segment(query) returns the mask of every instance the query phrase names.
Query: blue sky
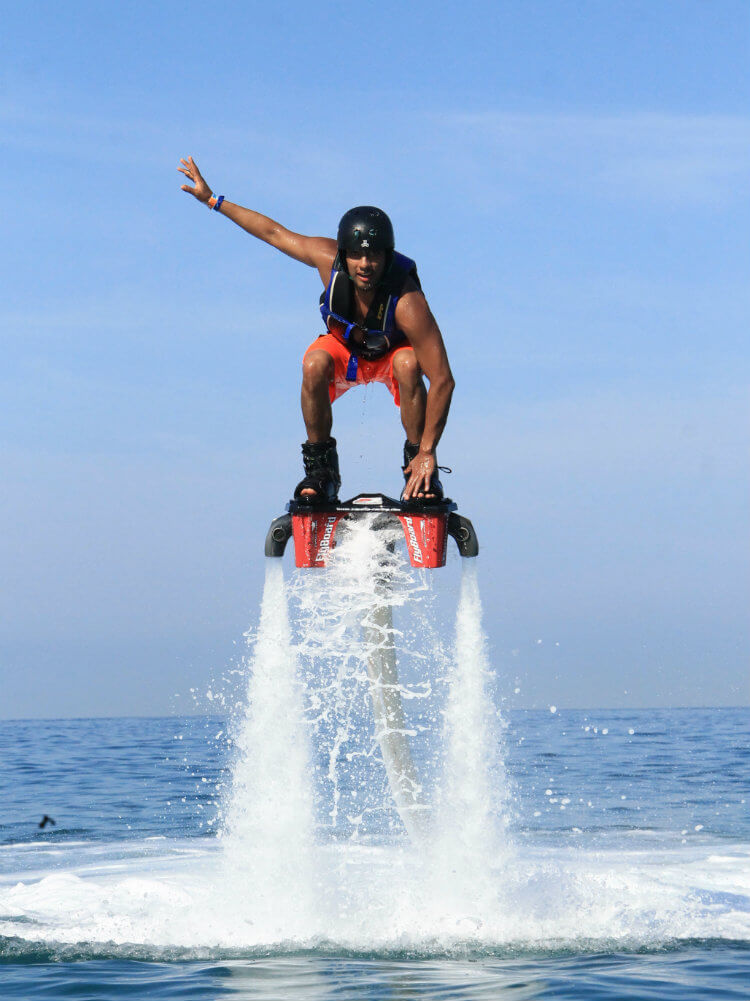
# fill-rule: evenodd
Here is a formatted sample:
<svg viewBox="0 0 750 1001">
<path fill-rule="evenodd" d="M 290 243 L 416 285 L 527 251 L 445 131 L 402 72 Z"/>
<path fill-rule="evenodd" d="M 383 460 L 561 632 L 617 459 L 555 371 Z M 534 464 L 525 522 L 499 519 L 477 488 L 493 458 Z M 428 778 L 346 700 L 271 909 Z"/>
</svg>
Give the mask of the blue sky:
<svg viewBox="0 0 750 1001">
<path fill-rule="evenodd" d="M 415 4 L 93 3 L 4 5 L 0 55 L 0 114 L 6 195 L 2 215 L 0 510 L 5 528 L 0 539 L 0 716 L 157 714 L 183 708 L 237 657 L 261 596 L 263 536 L 299 477 L 299 357 L 318 330 L 316 274 L 256 242 L 179 191 L 178 158 L 192 152 L 215 190 L 305 233 L 328 235 L 351 204 L 380 203 L 393 217 L 399 249 L 416 258 L 459 385 L 439 459 L 455 468 L 447 487 L 480 532 L 484 611 L 501 688 L 518 706 L 745 704 L 748 700 L 748 238 L 750 9 L 745 2 L 514 1 L 445 8 Z M 397 490 L 401 434 L 396 413 L 381 386 L 340 400 L 335 413 L 346 495 L 365 489 Z M 450 594 L 459 570 L 454 563 L 435 584 Z"/>
</svg>

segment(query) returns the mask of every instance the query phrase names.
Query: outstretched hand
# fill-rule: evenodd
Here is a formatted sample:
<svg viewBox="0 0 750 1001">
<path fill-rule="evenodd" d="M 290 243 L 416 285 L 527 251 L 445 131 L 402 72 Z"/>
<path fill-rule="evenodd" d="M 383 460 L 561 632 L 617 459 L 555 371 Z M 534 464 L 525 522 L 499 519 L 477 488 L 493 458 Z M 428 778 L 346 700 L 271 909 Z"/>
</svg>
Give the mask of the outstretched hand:
<svg viewBox="0 0 750 1001">
<path fill-rule="evenodd" d="M 403 471 L 410 476 L 406 484 L 402 496 L 404 500 L 422 499 L 426 497 L 432 497 L 434 493 L 430 490 L 432 477 L 436 470 L 436 462 L 434 454 L 420 451 Z"/>
<path fill-rule="evenodd" d="M 192 157 L 190 155 L 187 159 L 181 158 L 180 163 L 183 165 L 176 168 L 182 173 L 191 181 L 195 184 L 193 186 L 186 184 L 181 185 L 181 190 L 189 193 L 202 203 L 207 203 L 212 194 L 212 190 L 206 183 Z"/>
</svg>

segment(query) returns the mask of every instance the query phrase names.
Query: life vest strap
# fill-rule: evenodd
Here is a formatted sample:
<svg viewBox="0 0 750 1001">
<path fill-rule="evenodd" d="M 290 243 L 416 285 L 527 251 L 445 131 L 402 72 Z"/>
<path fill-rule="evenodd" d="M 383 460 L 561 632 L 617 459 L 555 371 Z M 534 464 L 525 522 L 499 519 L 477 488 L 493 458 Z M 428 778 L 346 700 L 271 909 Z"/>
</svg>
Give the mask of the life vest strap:
<svg viewBox="0 0 750 1001">
<path fill-rule="evenodd" d="M 348 322 L 334 313 L 330 313 L 330 318 L 342 323 L 346 327 L 342 335 L 345 340 L 349 339 L 352 329 L 358 325 L 354 322 Z"/>
</svg>

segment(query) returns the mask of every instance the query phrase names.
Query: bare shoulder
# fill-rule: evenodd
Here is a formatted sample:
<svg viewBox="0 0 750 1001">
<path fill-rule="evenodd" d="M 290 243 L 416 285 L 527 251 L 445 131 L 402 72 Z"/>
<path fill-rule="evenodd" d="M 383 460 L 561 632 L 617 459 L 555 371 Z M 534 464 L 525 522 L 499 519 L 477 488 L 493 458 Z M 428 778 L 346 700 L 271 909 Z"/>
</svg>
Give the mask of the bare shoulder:
<svg viewBox="0 0 750 1001">
<path fill-rule="evenodd" d="M 410 278 L 410 280 L 396 305 L 395 320 L 398 327 L 411 338 L 413 336 L 424 337 L 439 331 L 434 317 L 423 293 Z"/>
<path fill-rule="evenodd" d="M 330 238 L 322 237 L 297 236 L 298 244 L 297 243 L 298 258 L 308 265 L 317 269 L 321 275 L 330 273 L 337 251 L 336 241 Z M 297 256 L 295 253 L 290 256 Z"/>
<path fill-rule="evenodd" d="M 314 266 L 319 267 L 324 264 L 330 266 L 332 265 L 337 253 L 337 244 L 335 240 L 327 237 L 308 237 L 307 240 L 310 255 L 314 262 Z"/>
</svg>

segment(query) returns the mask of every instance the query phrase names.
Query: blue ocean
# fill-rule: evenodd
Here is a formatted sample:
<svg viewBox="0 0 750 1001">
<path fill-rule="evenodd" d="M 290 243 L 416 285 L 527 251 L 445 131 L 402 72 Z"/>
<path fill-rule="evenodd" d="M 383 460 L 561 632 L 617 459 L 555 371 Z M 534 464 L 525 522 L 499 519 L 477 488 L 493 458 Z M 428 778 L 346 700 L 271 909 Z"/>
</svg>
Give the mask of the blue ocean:
<svg viewBox="0 0 750 1001">
<path fill-rule="evenodd" d="M 270 572 L 252 649 L 226 689 L 209 692 L 211 712 L 191 717 L 9 721 L 0 723 L 0 997 L 9 999 L 356 999 L 745 999 L 750 997 L 750 811 L 747 806 L 750 710 L 742 708 L 627 710 L 509 709 L 483 639 L 477 579 L 467 574 L 454 623 L 434 605 L 427 578 L 395 566 L 388 584 L 389 619 L 372 612 L 385 593 L 360 551 L 325 584 Z M 398 684 L 388 682 L 388 711 L 379 717 L 371 664 L 386 652 L 398 669 Z M 408 751 L 411 788 L 398 792 L 392 759 Z"/>
</svg>

